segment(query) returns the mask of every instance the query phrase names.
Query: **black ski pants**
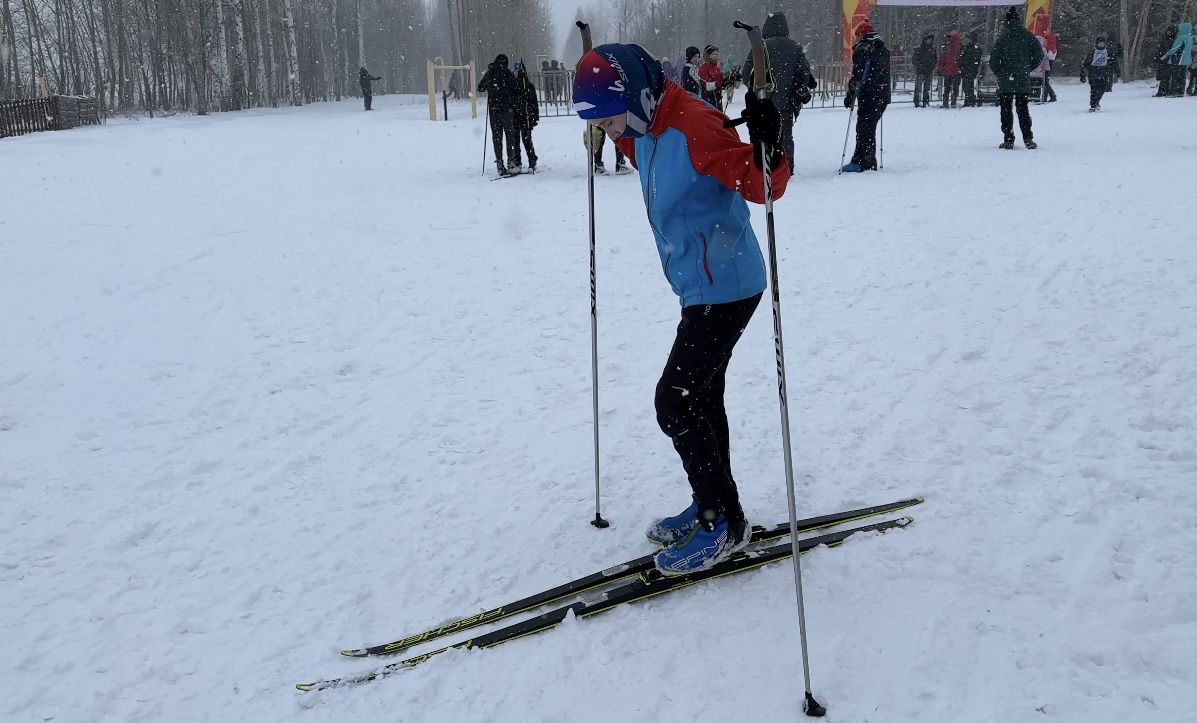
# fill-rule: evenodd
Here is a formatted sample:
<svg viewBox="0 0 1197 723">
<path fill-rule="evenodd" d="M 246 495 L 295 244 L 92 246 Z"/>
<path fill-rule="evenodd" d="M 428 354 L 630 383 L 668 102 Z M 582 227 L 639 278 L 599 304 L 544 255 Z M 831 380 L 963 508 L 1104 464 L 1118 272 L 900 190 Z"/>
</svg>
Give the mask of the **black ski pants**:
<svg viewBox="0 0 1197 723">
<path fill-rule="evenodd" d="M 363 92 L 364 110 L 372 110 L 372 91 L 363 88 Z"/>
<path fill-rule="evenodd" d="M 508 162 L 514 160 L 518 161 L 520 157 L 520 151 L 519 146 L 520 140 L 516 132 L 514 121 L 514 112 L 510 109 L 494 110 L 490 112 L 490 121 L 492 133 L 492 138 L 496 162 L 502 165 L 503 161 L 504 138 Z"/>
<path fill-rule="evenodd" d="M 878 166 L 876 153 L 877 143 L 876 134 L 877 126 L 885 110 L 885 105 L 860 105 L 856 128 L 856 146 L 851 160 L 865 170 L 877 170 Z"/>
<path fill-rule="evenodd" d="M 962 78 L 963 91 L 965 99 L 964 102 L 964 107 L 976 107 L 980 105 L 975 90 L 976 76 L 966 76 Z"/>
<path fill-rule="evenodd" d="M 1014 108 L 1016 107 L 1020 128 L 1024 141 L 1033 140 L 1032 121 L 1030 114 L 1027 93 L 1019 93 L 999 92 L 999 97 L 1001 124 L 1004 140 L 1012 142 L 1015 138 L 1013 131 Z"/>
<path fill-rule="evenodd" d="M 931 74 L 916 73 L 914 92 L 914 102 L 916 107 L 928 107 L 930 99 L 930 90 L 932 83 L 932 79 Z"/>
<path fill-rule="evenodd" d="M 1098 107 L 1103 96 L 1110 87 L 1110 80 L 1107 76 L 1101 75 L 1090 74 L 1089 78 L 1090 90 L 1090 107 L 1094 108 Z"/>
<path fill-rule="evenodd" d="M 949 104 L 953 107 L 957 106 L 961 83 L 961 78 L 958 76 L 944 76 L 944 85 L 942 103 L 942 107 L 947 108 Z"/>
<path fill-rule="evenodd" d="M 519 140 L 521 140 L 530 166 L 534 167 L 536 165 L 537 157 L 533 143 L 532 136 L 532 129 L 530 126 L 523 125 L 516 127 L 515 132 Z M 509 156 L 509 161 L 512 157 L 517 163 L 521 163 L 520 148 L 517 142 L 514 156 Z"/>
<path fill-rule="evenodd" d="M 656 390 L 655 405 L 658 424 L 671 441 L 679 455 L 700 511 L 711 510 L 725 514 L 732 525 L 743 522 L 743 514 L 731 469 L 729 431 L 724 403 L 725 375 L 733 350 L 761 299 L 762 293 L 749 298 L 730 303 L 684 307 L 675 340 Z"/>
<path fill-rule="evenodd" d="M 780 113 L 781 131 L 781 142 L 791 174 L 794 172 L 794 145 L 793 130 L 796 117 L 795 113 Z"/>
</svg>

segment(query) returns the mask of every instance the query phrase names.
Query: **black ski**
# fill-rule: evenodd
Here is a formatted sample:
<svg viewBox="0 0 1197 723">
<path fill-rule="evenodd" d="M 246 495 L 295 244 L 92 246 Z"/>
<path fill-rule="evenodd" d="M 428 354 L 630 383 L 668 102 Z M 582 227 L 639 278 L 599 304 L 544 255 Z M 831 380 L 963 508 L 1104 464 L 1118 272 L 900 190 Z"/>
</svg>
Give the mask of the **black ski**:
<svg viewBox="0 0 1197 723">
<path fill-rule="evenodd" d="M 649 554 L 496 608 L 451 621 L 437 627 L 390 642 L 363 648 L 342 650 L 341 654 L 348 657 L 364 657 L 393 655 L 417 645 L 500 620 L 549 604 L 555 603 L 616 581 L 650 571 L 654 568 L 653 555 Z M 915 497 L 880 505 L 798 520 L 798 532 L 807 532 L 827 528 L 835 525 L 853 522 L 907 508 L 923 502 L 923 497 Z M 753 543 L 767 542 L 788 535 L 790 531 L 788 522 L 769 528 L 753 527 Z"/>
<path fill-rule="evenodd" d="M 475 649 L 488 648 L 519 638 L 554 628 L 572 614 L 578 617 L 588 617 L 624 604 L 638 601 L 687 587 L 703 581 L 733 574 L 789 558 L 792 553 L 792 544 L 786 543 L 749 549 L 707 571 L 679 577 L 663 577 L 654 570 L 596 595 L 589 600 L 570 604 L 477 637 L 362 673 L 328 680 L 297 684 L 297 689 L 307 692 L 359 684 L 390 676 L 418 665 L 450 649 Z M 800 541 L 799 550 L 804 552 L 821 545 L 836 546 L 852 535 L 863 532 L 880 531 L 906 526 L 914 520 L 911 516 L 811 537 Z"/>
</svg>

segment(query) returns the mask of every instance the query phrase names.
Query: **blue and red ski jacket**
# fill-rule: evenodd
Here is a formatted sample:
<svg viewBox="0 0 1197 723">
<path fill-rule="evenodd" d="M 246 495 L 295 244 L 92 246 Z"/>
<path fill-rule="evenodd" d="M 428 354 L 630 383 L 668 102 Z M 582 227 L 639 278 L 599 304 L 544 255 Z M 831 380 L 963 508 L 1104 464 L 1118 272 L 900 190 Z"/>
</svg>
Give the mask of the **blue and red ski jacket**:
<svg viewBox="0 0 1197 723">
<path fill-rule="evenodd" d="M 647 133 L 639 138 L 617 140 L 619 147 L 639 172 L 648 217 L 666 276 L 683 307 L 734 302 L 759 294 L 766 288 L 764 263 L 745 200 L 764 204 L 764 180 L 760 169 L 754 165 L 752 146 L 741 141 L 735 130 L 722 127 L 727 116 L 668 81 Z M 774 199 L 783 196 L 790 175 L 784 158 L 771 172 Z"/>
</svg>

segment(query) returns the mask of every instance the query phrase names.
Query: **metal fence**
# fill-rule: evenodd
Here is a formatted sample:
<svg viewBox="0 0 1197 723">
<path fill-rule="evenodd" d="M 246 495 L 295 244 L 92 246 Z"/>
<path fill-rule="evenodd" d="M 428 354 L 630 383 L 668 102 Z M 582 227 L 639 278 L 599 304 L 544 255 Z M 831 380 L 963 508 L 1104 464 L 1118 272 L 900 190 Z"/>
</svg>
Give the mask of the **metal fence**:
<svg viewBox="0 0 1197 723">
<path fill-rule="evenodd" d="M 100 123 L 98 101 L 94 98 L 63 96 L 52 96 L 45 98 L 13 101 L 0 104 L 0 137 L 14 136 L 49 130 L 63 130 L 83 125 L 96 125 Z"/>
<path fill-rule="evenodd" d="M 565 116 L 572 114 L 572 89 L 575 74 L 573 70 L 564 68 L 559 70 L 539 71 L 531 74 L 533 83 L 536 87 L 542 117 Z"/>
</svg>

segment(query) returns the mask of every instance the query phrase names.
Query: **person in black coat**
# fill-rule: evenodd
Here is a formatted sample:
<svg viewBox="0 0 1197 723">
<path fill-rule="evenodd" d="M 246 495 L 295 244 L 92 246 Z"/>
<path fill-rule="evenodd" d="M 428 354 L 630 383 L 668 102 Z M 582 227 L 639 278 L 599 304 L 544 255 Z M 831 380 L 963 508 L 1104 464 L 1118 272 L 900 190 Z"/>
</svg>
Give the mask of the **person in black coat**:
<svg viewBox="0 0 1197 723">
<path fill-rule="evenodd" d="M 976 92 L 976 81 L 980 72 L 983 53 L 978 43 L 978 34 L 975 30 L 965 34 L 966 42 L 961 53 L 960 68 L 962 81 L 965 98 L 963 107 L 981 107 Z"/>
<path fill-rule="evenodd" d="M 364 103 L 364 109 L 368 111 L 372 110 L 372 87 L 371 82 L 381 80 L 381 77 L 370 75 L 365 67 L 361 67 L 359 74 L 359 81 Z"/>
<path fill-rule="evenodd" d="M 478 91 L 487 93 L 487 106 L 497 167 L 500 175 L 507 175 L 521 166 L 519 144 L 520 140 L 516 133 L 514 114 L 517 100 L 520 96 L 515 77 L 508 65 L 508 57 L 504 54 L 498 54 L 478 83 Z M 503 158 L 504 138 L 507 152 L 508 164 L 504 164 Z"/>
<path fill-rule="evenodd" d="M 876 153 L 876 127 L 891 99 L 890 66 L 889 52 L 882 40 L 873 30 L 871 23 L 866 19 L 857 28 L 857 42 L 853 50 L 853 70 L 844 104 L 846 108 L 851 108 L 855 103 L 859 102 L 856 135 L 856 146 L 851 162 L 842 167 L 842 172 L 859 172 L 878 169 Z"/>
<path fill-rule="evenodd" d="M 912 62 L 915 72 L 914 107 L 928 107 L 930 100 L 930 90 L 932 83 L 932 77 L 938 62 L 938 57 L 933 44 L 934 40 L 934 34 L 928 33 L 923 36 L 919 46 L 912 55 Z"/>
<path fill-rule="evenodd" d="M 1112 88 L 1114 78 L 1120 75 L 1117 57 L 1111 49 L 1107 48 L 1106 39 L 1102 36 L 1097 36 L 1094 47 L 1089 52 L 1082 67 L 1081 82 L 1089 81 L 1090 87 L 1090 112 L 1100 111 L 1100 103 L 1102 96 Z"/>
<path fill-rule="evenodd" d="M 812 100 L 812 90 L 817 87 L 817 82 L 812 73 L 810 64 L 801 45 L 789 37 L 788 22 L 783 12 L 769 14 L 763 25 L 763 36 L 770 63 L 774 86 L 774 91 L 771 98 L 778 110 L 781 118 L 782 147 L 792 174 L 794 166 L 794 151 L 793 126 L 802 106 Z M 742 67 L 742 74 L 749 94 L 754 92 L 752 88 L 753 59 L 750 54 Z"/>
<path fill-rule="evenodd" d="M 516 75 L 516 96 L 513 109 L 514 128 L 518 137 L 522 140 L 528 159 L 529 168 L 534 172 L 536 168 L 537 157 L 533 143 L 531 131 L 539 122 L 539 104 L 535 86 L 530 79 L 525 66 L 521 63 L 517 63 L 518 71 Z M 517 168 L 521 167 L 520 150 L 517 144 L 514 160 Z"/>
</svg>

